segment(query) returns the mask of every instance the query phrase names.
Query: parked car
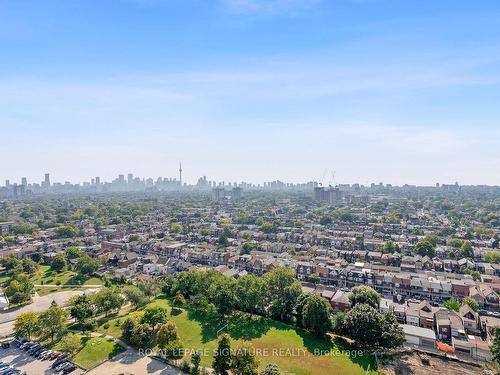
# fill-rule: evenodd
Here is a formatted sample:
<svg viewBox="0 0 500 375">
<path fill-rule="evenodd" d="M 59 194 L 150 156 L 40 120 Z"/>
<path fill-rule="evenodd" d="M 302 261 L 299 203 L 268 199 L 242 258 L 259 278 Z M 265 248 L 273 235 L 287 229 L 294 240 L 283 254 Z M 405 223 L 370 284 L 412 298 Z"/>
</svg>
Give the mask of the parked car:
<svg viewBox="0 0 500 375">
<path fill-rule="evenodd" d="M 67 362 L 65 362 L 61 364 L 56 367 L 55 370 L 57 372 L 63 371 L 66 367 L 67 368 L 71 366 L 71 363 Z"/>
<path fill-rule="evenodd" d="M 0 364 L 0 369 L 1 369 L 5 368 L 9 366 L 9 363 L 8 363 L 1 361 Z"/>
<path fill-rule="evenodd" d="M 32 356 L 36 358 L 36 357 L 40 356 L 38 355 L 45 351 L 45 348 L 41 347 L 39 348 L 35 351 L 31 353 Z"/>
<path fill-rule="evenodd" d="M 9 365 L 8 367 L 5 367 L 0 370 L 0 375 L 5 375 L 10 372 L 13 368 L 13 367 Z"/>
<path fill-rule="evenodd" d="M 53 351 L 50 356 L 49 359 L 52 360 L 57 358 L 61 356 L 62 354 L 61 352 Z"/>
<path fill-rule="evenodd" d="M 47 350 L 43 352 L 38 356 L 39 359 L 44 360 L 48 359 L 52 353 L 52 351 L 51 350 Z"/>
<path fill-rule="evenodd" d="M 40 345 L 39 343 L 35 342 L 29 342 L 23 349 L 23 350 L 28 351 L 35 347 L 35 346 Z"/>
<path fill-rule="evenodd" d="M 28 350 L 26 349 L 30 347 L 28 346 L 34 343 L 28 341 L 23 343 L 18 347 L 23 350 Z"/>
<path fill-rule="evenodd" d="M 64 369 L 63 370 L 63 374 L 68 374 L 76 370 L 77 368 L 78 367 L 73 364 L 70 365 L 70 366 Z"/>
<path fill-rule="evenodd" d="M 58 358 L 54 361 L 51 367 L 54 368 L 60 364 L 61 363 L 66 361 L 65 358 L 69 356 L 69 353 L 61 353 Z"/>
<path fill-rule="evenodd" d="M 7 342 L 2 342 L 1 347 L 4 349 L 10 348 L 11 344 L 10 342 L 6 341 Z"/>
</svg>

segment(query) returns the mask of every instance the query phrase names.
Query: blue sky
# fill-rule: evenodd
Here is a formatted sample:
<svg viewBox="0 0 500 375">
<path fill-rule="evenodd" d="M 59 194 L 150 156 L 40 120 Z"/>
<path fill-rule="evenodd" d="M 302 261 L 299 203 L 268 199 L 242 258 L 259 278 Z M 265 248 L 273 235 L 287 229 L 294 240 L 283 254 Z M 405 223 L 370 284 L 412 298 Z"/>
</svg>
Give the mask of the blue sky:
<svg viewBox="0 0 500 375">
<path fill-rule="evenodd" d="M 186 180 L 193 183 L 201 174 L 215 180 L 260 182 L 275 179 L 290 181 L 321 180 L 326 170 L 335 171 L 337 183 L 372 182 L 423 184 L 459 182 L 465 184 L 500 184 L 500 5 L 497 1 L 323 0 L 74 0 L 46 1 L 0 0 L 0 127 L 4 162 L 0 171 L 0 179 L 18 180 L 23 176 L 39 182 L 44 172 L 50 172 L 56 181 L 83 181 L 97 175 L 106 180 L 128 171 L 141 176 L 175 176 L 178 162 L 182 158 Z"/>
</svg>

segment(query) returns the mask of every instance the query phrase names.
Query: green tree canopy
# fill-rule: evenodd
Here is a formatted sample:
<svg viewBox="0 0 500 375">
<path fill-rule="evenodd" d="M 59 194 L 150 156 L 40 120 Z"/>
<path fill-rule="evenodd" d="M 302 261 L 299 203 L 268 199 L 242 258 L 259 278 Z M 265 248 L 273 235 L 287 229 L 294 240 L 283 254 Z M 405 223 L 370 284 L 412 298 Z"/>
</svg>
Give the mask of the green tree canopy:
<svg viewBox="0 0 500 375">
<path fill-rule="evenodd" d="M 368 286 L 362 286 L 357 286 L 352 289 L 349 298 L 352 307 L 358 304 L 366 304 L 376 309 L 378 309 L 380 302 L 380 296 L 375 290 Z"/>
</svg>

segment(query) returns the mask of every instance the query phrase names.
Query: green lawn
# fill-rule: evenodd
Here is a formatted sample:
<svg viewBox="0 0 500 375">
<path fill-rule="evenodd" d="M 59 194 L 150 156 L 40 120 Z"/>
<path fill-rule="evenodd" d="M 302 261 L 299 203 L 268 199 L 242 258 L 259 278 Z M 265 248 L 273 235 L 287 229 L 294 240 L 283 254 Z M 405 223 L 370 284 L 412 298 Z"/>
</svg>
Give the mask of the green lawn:
<svg viewBox="0 0 500 375">
<path fill-rule="evenodd" d="M 119 354 L 125 350 L 124 348 L 110 340 L 99 337 L 92 337 L 92 338 L 81 336 L 82 348 L 72 357 L 72 361 L 78 365 L 86 369 L 90 369 L 107 360 Z M 54 346 L 55 350 L 60 349 L 59 343 Z"/>
<path fill-rule="evenodd" d="M 2 284 L 9 280 L 9 276 L 7 275 L 6 271 L 2 271 L 1 273 L 0 271 L 0 284 Z"/>
<path fill-rule="evenodd" d="M 191 350 L 200 350 L 208 355 L 202 356 L 202 365 L 211 367 L 212 359 L 212 354 L 216 349 L 219 336 L 226 332 L 231 336 L 234 348 L 249 342 L 255 349 L 262 368 L 269 362 L 275 363 L 283 370 L 298 375 L 365 374 L 368 366 L 372 369 L 376 366 L 372 356 L 347 356 L 346 351 L 351 349 L 342 342 L 333 338 L 325 339 L 318 339 L 314 338 L 304 331 L 295 328 L 289 325 L 259 316 L 249 316 L 248 314 L 236 313 L 224 320 L 206 318 L 189 309 L 181 309 L 181 313 L 172 315 L 172 310 L 169 300 L 165 298 L 158 298 L 147 306 L 160 306 L 167 309 L 171 320 L 176 324 L 180 338 L 185 348 Z M 101 324 L 97 330 L 118 337 L 120 330 L 114 323 L 116 319 L 108 320 L 109 328 L 105 330 Z M 376 371 L 371 370 L 370 374 L 376 374 Z M 135 312 L 136 316 L 141 312 Z"/>
<path fill-rule="evenodd" d="M 36 290 L 39 295 L 45 295 L 63 290 L 68 287 L 70 284 L 72 289 L 74 285 L 102 285 L 102 281 L 98 278 L 92 277 L 94 278 L 84 279 L 75 272 L 71 271 L 55 272 L 50 269 L 50 266 L 42 265 L 36 275 L 31 279 L 35 285 L 44 285 L 36 287 Z M 52 285 L 50 286 L 44 286 L 46 285 Z"/>
</svg>

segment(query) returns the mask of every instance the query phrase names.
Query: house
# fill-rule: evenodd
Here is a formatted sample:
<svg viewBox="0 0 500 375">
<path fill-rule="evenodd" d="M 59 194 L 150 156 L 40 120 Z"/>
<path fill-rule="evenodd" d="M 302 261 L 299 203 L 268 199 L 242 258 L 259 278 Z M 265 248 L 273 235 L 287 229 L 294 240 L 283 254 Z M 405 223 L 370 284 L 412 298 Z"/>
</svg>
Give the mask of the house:
<svg viewBox="0 0 500 375">
<path fill-rule="evenodd" d="M 438 308 L 432 307 L 428 301 L 424 300 L 419 302 L 413 301 L 407 301 L 406 310 L 406 323 L 410 325 L 431 329 L 435 328 L 434 327 L 434 314 L 437 309 Z"/>
<path fill-rule="evenodd" d="M 436 339 L 436 335 L 433 329 L 425 328 L 420 327 L 408 324 L 402 324 L 406 345 L 413 345 L 431 348 L 433 348 L 435 344 Z"/>
<path fill-rule="evenodd" d="M 453 337 L 459 337 L 459 332 L 464 330 L 462 320 L 458 313 L 442 308 L 435 313 L 436 331 L 438 335 L 439 340 L 449 342 L 451 342 Z"/>
<path fill-rule="evenodd" d="M 332 307 L 334 312 L 338 312 L 340 311 L 344 312 L 350 309 L 351 305 L 349 298 L 351 292 L 347 292 L 339 289 L 335 293 L 333 297 L 331 298 L 330 303 Z"/>
<path fill-rule="evenodd" d="M 464 329 L 467 334 L 477 335 L 480 333 L 479 326 L 479 314 L 472 309 L 469 305 L 465 304 L 460 307 L 459 315 L 462 319 Z"/>
<path fill-rule="evenodd" d="M 5 310 L 7 309 L 9 305 L 9 301 L 7 297 L 3 291 L 1 287 L 0 290 L 0 310 Z"/>
<path fill-rule="evenodd" d="M 0 236 L 5 236 L 9 234 L 12 228 L 15 224 L 15 222 L 1 222 L 0 225 Z"/>
</svg>

